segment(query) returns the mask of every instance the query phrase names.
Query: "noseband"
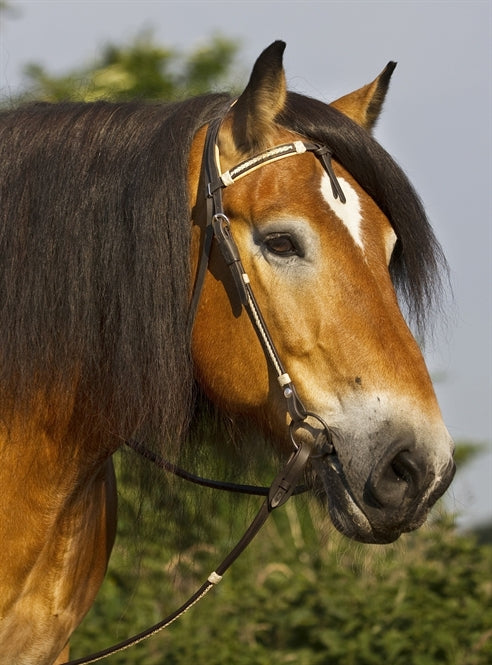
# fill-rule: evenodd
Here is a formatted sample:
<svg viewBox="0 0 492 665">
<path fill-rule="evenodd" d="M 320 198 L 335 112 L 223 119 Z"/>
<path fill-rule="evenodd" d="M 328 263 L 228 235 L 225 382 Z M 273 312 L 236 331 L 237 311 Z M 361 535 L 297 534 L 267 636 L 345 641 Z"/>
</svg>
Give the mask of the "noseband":
<svg viewBox="0 0 492 665">
<path fill-rule="evenodd" d="M 202 164 L 202 180 L 206 185 L 207 217 L 190 310 L 190 328 L 193 325 L 209 260 L 213 239 L 217 243 L 223 258 L 230 270 L 241 302 L 249 317 L 268 361 L 275 373 L 286 404 L 286 410 L 290 417 L 289 432 L 294 449 L 284 467 L 277 475 L 269 488 L 265 488 L 208 480 L 193 475 L 160 458 L 140 443 L 133 441 L 125 442 L 134 450 L 160 467 L 196 484 L 237 492 L 262 495 L 266 497 L 259 511 L 237 544 L 201 586 L 180 608 L 152 627 L 116 645 L 87 657 L 71 661 L 63 665 L 87 665 L 129 648 L 168 627 L 201 599 L 214 586 L 220 582 L 224 574 L 254 538 L 272 511 L 286 502 L 292 494 L 298 493 L 297 483 L 301 477 L 310 458 L 331 455 L 334 451 L 328 426 L 320 416 L 307 410 L 301 400 L 291 378 L 284 368 L 259 307 L 231 231 L 231 225 L 223 207 L 222 190 L 260 167 L 291 156 L 311 152 L 319 158 L 330 180 L 334 197 L 345 203 L 346 199 L 331 166 L 331 151 L 327 147 L 306 141 L 297 141 L 272 148 L 249 159 L 221 174 L 218 164 L 218 149 L 217 140 L 222 118 L 210 123 L 205 142 Z M 320 425 L 319 433 L 312 439 L 313 426 L 306 423 L 307 419 Z M 304 428 L 311 436 L 296 438 L 296 434 Z"/>
</svg>

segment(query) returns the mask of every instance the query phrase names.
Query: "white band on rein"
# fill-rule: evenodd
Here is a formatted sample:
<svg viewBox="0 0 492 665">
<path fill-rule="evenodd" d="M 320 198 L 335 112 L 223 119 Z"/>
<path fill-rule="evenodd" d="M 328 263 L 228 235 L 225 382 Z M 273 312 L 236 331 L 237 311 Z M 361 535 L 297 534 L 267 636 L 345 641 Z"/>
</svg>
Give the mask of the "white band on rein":
<svg viewBox="0 0 492 665">
<path fill-rule="evenodd" d="M 283 387 L 293 382 L 292 381 L 292 380 L 288 373 L 281 374 L 283 375 L 278 376 L 278 382 L 282 388 Z"/>
<path fill-rule="evenodd" d="M 209 575 L 208 580 L 209 582 L 214 585 L 218 584 L 222 579 L 222 576 L 217 574 L 216 572 L 213 572 Z"/>
</svg>

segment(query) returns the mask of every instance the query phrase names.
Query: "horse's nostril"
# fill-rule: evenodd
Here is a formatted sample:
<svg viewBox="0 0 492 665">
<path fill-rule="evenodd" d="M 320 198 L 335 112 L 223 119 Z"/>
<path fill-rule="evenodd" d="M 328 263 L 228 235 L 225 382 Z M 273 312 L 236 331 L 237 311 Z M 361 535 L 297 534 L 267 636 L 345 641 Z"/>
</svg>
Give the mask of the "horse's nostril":
<svg viewBox="0 0 492 665">
<path fill-rule="evenodd" d="M 401 482 L 406 483 L 407 487 L 406 495 L 413 498 L 418 495 L 421 487 L 423 477 L 425 476 L 425 468 L 422 468 L 414 454 L 409 451 L 400 451 L 389 464 L 397 482 Z"/>
<path fill-rule="evenodd" d="M 391 464 L 391 468 L 397 480 L 401 480 L 406 482 L 410 482 L 411 478 L 409 473 L 405 466 L 399 460 L 394 460 Z"/>
<path fill-rule="evenodd" d="M 395 454 L 391 452 L 380 461 L 373 470 L 367 482 L 365 490 L 364 497 L 368 504 L 378 508 L 397 509 L 404 506 L 403 504 L 413 500 L 425 490 L 425 481 L 427 474 L 427 467 L 425 461 L 417 452 L 406 449 Z"/>
</svg>

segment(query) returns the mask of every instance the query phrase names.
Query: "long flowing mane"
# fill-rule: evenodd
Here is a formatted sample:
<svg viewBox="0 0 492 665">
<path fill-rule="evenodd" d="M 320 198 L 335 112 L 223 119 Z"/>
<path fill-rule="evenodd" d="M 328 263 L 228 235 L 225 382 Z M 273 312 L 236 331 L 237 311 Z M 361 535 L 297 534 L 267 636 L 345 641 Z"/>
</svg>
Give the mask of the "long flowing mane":
<svg viewBox="0 0 492 665">
<path fill-rule="evenodd" d="M 137 435 L 178 441 L 188 426 L 193 407 L 193 383 L 188 334 L 190 225 L 186 177 L 191 140 L 199 127 L 224 112 L 229 100 L 227 96 L 213 95 L 174 104 L 116 103 L 33 105 L 0 114 L 0 196 L 2 203 L 0 235 L 0 287 L 1 291 L 0 388 L 4 394 L 35 396 L 49 385 L 68 390 L 76 383 L 81 398 L 124 435 Z M 320 102 L 290 92 L 281 123 L 307 137 L 326 144 L 388 216 L 399 238 L 391 268 L 396 284 L 406 298 L 409 310 L 421 324 L 435 292 L 442 257 L 419 200 L 402 171 L 370 135 L 336 110 Z"/>
<path fill-rule="evenodd" d="M 222 109 L 225 97 L 212 96 L 171 105 L 152 105 L 141 103 L 35 104 L 0 115 L 0 153 L 1 213 L 0 238 L 1 386 L 5 394 L 18 394 L 20 403 L 52 386 L 70 391 L 75 381 L 89 413 L 96 411 L 123 435 L 149 435 L 178 440 L 189 419 L 192 402 L 192 374 L 187 335 L 190 230 L 187 194 L 187 173 L 189 148 L 196 130 Z"/>
</svg>

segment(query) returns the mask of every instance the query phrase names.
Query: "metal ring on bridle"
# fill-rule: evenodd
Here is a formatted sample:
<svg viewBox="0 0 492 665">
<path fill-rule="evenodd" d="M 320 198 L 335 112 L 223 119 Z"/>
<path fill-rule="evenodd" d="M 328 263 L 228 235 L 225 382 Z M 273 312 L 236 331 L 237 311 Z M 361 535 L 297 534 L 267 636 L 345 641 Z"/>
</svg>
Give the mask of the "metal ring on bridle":
<svg viewBox="0 0 492 665">
<path fill-rule="evenodd" d="M 308 417 L 318 421 L 318 423 L 322 425 L 322 431 L 319 431 L 315 438 L 315 448 L 319 451 L 311 453 L 311 458 L 320 458 L 334 453 L 335 449 L 332 440 L 330 429 L 327 424 L 318 414 L 307 411 L 304 418 L 301 420 L 291 420 L 289 427 L 289 434 L 293 445 L 296 451 L 298 449 L 300 444 L 295 439 L 295 434 L 302 428 L 312 430 L 316 429 L 312 425 L 305 422 Z M 325 441 L 320 441 L 321 437 L 323 437 Z"/>
</svg>

